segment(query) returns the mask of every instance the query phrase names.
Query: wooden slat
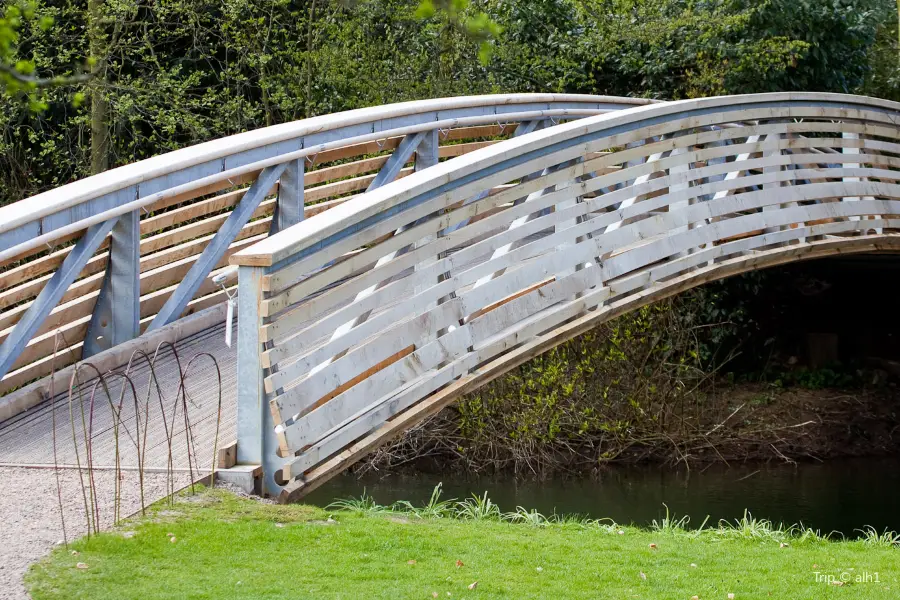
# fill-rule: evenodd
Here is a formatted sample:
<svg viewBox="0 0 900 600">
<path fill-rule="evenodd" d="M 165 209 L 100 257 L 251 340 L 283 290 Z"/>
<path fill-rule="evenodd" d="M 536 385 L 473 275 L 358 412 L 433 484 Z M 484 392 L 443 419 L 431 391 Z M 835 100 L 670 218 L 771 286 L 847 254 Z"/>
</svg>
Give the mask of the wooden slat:
<svg viewBox="0 0 900 600">
<path fill-rule="evenodd" d="M 594 328 L 599 324 L 638 308 L 674 295 L 699 284 L 755 269 L 766 268 L 795 260 L 813 259 L 841 254 L 877 251 L 900 252 L 900 239 L 896 237 L 875 239 L 871 238 L 855 238 L 848 243 L 831 241 L 831 247 L 823 247 L 827 242 L 808 243 L 802 248 L 780 248 L 769 252 L 764 256 L 754 256 L 751 261 L 745 258 L 717 264 L 679 279 L 668 281 L 602 309 L 560 326 L 491 361 L 434 393 L 361 437 L 306 472 L 303 478 L 290 481 L 279 497 L 280 502 L 292 502 L 320 486 L 359 460 L 375 448 L 392 440 L 408 428 L 436 413 L 456 399 L 473 391 L 537 356 Z"/>
</svg>

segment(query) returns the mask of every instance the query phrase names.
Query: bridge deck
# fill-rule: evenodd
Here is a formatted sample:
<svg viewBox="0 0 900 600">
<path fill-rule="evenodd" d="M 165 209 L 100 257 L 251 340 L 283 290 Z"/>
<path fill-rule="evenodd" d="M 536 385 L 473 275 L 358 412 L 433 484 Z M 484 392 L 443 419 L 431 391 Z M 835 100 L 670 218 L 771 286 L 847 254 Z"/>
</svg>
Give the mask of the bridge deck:
<svg viewBox="0 0 900 600">
<path fill-rule="evenodd" d="M 235 347 L 229 348 L 224 344 L 224 323 L 178 341 L 177 356 L 169 348 L 161 349 L 152 369 L 156 383 L 147 360 L 136 360 L 129 374 L 138 393 L 140 416 L 136 416 L 135 403 L 129 385 L 122 401 L 123 378 L 109 378 L 109 396 L 99 388 L 93 400 L 93 418 L 91 418 L 91 390 L 96 379 L 86 381 L 80 388 L 82 393 L 58 393 L 53 399 L 0 424 L 0 456 L 4 465 L 54 465 L 54 422 L 56 432 L 57 464 L 69 466 L 78 464 L 85 465 L 87 458 L 85 430 L 89 431 L 92 464 L 96 467 L 115 466 L 117 443 L 122 468 L 132 469 L 138 466 L 138 445 L 142 450 L 144 467 L 149 470 L 166 469 L 171 438 L 172 467 L 177 470 L 199 467 L 206 472 L 212 464 L 213 448 L 217 438 L 219 447 L 235 438 L 236 396 Z M 183 401 L 176 399 L 181 378 L 179 363 L 188 371 L 185 381 L 192 459 L 189 466 Z M 219 409 L 219 379 L 214 364 L 207 358 L 199 356 L 187 370 L 188 362 L 200 353 L 208 353 L 214 357 L 221 372 L 221 413 Z M 116 420 L 113 406 L 121 404 L 121 417 Z M 123 364 L 116 372 L 125 371 Z"/>
</svg>

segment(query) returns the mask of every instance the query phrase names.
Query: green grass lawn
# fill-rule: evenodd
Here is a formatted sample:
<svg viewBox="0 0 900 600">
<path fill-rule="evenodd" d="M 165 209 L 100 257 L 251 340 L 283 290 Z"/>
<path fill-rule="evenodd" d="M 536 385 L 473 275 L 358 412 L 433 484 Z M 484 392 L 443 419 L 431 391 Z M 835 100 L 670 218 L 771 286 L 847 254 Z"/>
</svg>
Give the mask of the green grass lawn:
<svg viewBox="0 0 900 600">
<path fill-rule="evenodd" d="M 157 506 L 148 517 L 131 522 L 120 528 L 58 549 L 30 570 L 25 581 L 35 600 L 48 599 L 264 598 L 427 599 L 549 598 L 682 599 L 763 599 L 792 600 L 834 598 L 900 598 L 900 549 L 890 541 L 827 541 L 799 530 L 784 531 L 750 519 L 727 527 L 708 526 L 699 533 L 681 528 L 682 523 L 663 522 L 654 531 L 579 520 L 548 521 L 535 513 L 519 513 L 518 522 L 503 521 L 489 503 L 471 502 L 451 510 L 449 502 L 404 515 L 366 503 L 353 503 L 350 509 L 328 511 L 308 506 L 276 506 L 243 499 L 221 490 L 207 490 L 194 497 L 182 497 L 172 506 Z M 840 586 L 823 581 L 828 575 L 839 579 L 842 573 L 852 581 Z M 869 573 L 873 582 L 854 582 Z"/>
</svg>

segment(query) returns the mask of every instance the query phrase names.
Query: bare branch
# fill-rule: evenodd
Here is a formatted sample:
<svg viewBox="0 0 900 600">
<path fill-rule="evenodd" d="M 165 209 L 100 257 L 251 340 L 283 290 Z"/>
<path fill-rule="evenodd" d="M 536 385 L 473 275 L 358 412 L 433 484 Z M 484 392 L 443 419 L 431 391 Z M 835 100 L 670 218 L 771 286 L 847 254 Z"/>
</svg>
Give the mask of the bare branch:
<svg viewBox="0 0 900 600">
<path fill-rule="evenodd" d="M 83 83 L 90 81 L 94 76 L 94 72 L 80 74 L 71 76 L 62 76 L 43 78 L 36 77 L 19 72 L 16 68 L 10 65 L 0 62 L 0 73 L 8 77 L 18 83 L 30 88 L 38 88 L 42 89 L 72 85 Z"/>
</svg>

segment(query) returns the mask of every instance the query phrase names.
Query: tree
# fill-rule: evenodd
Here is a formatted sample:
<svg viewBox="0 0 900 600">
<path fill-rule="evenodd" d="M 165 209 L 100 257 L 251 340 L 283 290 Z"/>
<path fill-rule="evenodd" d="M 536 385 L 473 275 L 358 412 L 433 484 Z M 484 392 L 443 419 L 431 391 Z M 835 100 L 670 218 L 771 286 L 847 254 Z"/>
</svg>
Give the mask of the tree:
<svg viewBox="0 0 900 600">
<path fill-rule="evenodd" d="M 21 29 L 26 23 L 33 22 L 42 30 L 47 30 L 53 25 L 53 19 L 46 15 L 37 17 L 34 2 L 27 0 L 5 4 L 0 15 L 0 83 L 7 93 L 12 94 L 23 92 L 27 93 L 46 88 L 72 85 L 88 81 L 92 74 L 87 72 L 78 74 L 43 77 L 37 74 L 34 61 L 26 59 L 16 59 L 16 49 L 19 42 Z"/>
</svg>

